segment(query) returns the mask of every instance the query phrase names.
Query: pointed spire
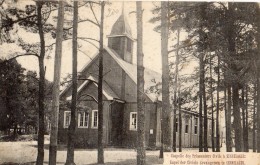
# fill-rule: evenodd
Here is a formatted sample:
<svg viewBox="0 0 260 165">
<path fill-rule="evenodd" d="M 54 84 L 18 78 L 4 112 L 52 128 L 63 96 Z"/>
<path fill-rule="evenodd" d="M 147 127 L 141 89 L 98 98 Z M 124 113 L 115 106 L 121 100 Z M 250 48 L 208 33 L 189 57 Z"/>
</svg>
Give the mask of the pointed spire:
<svg viewBox="0 0 260 165">
<path fill-rule="evenodd" d="M 125 15 L 125 8 L 124 10 L 125 4 L 123 0 L 122 5 L 122 11 L 121 15 Z"/>
<path fill-rule="evenodd" d="M 122 9 L 121 14 L 117 20 L 112 27 L 111 32 L 109 36 L 111 37 L 113 36 L 117 36 L 121 35 L 129 37 L 131 40 L 132 38 L 132 34 L 130 26 L 127 19 L 127 15 L 125 9 L 125 4 L 123 0 L 122 5 Z"/>
</svg>

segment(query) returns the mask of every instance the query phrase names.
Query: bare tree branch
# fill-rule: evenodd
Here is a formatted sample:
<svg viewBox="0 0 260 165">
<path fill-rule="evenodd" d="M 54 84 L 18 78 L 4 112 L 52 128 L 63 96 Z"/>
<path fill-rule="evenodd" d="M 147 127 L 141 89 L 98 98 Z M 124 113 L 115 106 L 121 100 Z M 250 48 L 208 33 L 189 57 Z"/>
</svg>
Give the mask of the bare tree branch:
<svg viewBox="0 0 260 165">
<path fill-rule="evenodd" d="M 84 19 L 86 20 L 82 20 L 78 21 L 78 23 L 87 22 L 89 22 L 97 26 L 98 27 L 100 27 L 99 24 L 98 24 L 95 22 L 89 19 Z M 67 27 L 69 28 L 64 28 L 64 30 L 69 30 L 73 28 L 74 27 Z"/>
<path fill-rule="evenodd" d="M 39 55 L 38 54 L 26 53 L 25 54 L 17 55 L 6 60 L 9 61 L 10 61 L 19 57 L 28 56 L 34 56 L 38 58 L 39 58 Z"/>
<path fill-rule="evenodd" d="M 89 1 L 90 7 L 90 8 L 92 12 L 97 24 L 99 25 L 99 22 L 93 9 L 93 4 L 90 2 Z"/>
<path fill-rule="evenodd" d="M 89 55 L 82 51 L 83 50 L 78 49 L 80 52 L 87 56 L 93 61 L 94 59 L 89 56 Z M 99 67 L 98 64 L 94 63 L 96 67 L 97 65 L 97 69 Z"/>
<path fill-rule="evenodd" d="M 76 39 L 86 40 L 90 40 L 95 41 L 99 43 L 99 40 L 93 38 L 83 37 L 79 37 Z"/>
<path fill-rule="evenodd" d="M 85 19 L 87 20 L 81 20 L 77 23 L 86 22 L 90 22 L 97 26 L 98 27 L 99 27 L 101 26 L 97 23 L 89 19 Z"/>
<path fill-rule="evenodd" d="M 90 41 L 86 39 L 80 39 L 82 40 L 89 43 L 90 44 L 96 48 L 99 49 L 99 47 L 95 45 L 95 44 Z"/>
<path fill-rule="evenodd" d="M 101 4 L 97 1 L 86 1 L 94 4 L 100 5 Z"/>
<path fill-rule="evenodd" d="M 94 80 L 87 78 L 78 78 L 78 80 L 87 80 L 92 82 L 96 84 L 97 86 L 98 84 L 99 83 Z"/>
</svg>

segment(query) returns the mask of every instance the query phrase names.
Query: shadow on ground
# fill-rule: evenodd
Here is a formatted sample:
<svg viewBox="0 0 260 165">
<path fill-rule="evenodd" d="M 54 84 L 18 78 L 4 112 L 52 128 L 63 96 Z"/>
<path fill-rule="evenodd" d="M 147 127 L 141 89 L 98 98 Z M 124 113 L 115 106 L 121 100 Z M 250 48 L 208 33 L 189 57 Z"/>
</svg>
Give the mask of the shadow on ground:
<svg viewBox="0 0 260 165">
<path fill-rule="evenodd" d="M 116 162 L 106 162 L 105 165 L 135 165 L 136 163 L 136 159 L 128 159 L 124 160 L 120 160 Z M 146 164 L 150 165 L 163 164 L 163 160 L 162 159 L 158 159 L 158 157 L 157 156 L 153 156 L 149 155 L 147 156 L 146 157 Z M 20 163 L 5 162 L 7 163 L 0 164 L 3 165 L 34 165 L 35 163 L 36 162 L 31 162 L 19 164 Z M 89 164 L 87 163 L 82 165 L 98 165 L 97 163 L 93 164 Z M 57 164 L 65 164 L 65 162 L 57 162 Z M 48 162 L 44 162 L 44 164 L 48 164 Z"/>
<path fill-rule="evenodd" d="M 106 162 L 105 165 L 135 165 L 137 164 L 136 159 L 124 159 L 126 160 L 122 160 L 117 162 Z M 146 164 L 151 165 L 163 164 L 163 160 L 162 159 L 158 159 L 158 157 L 156 156 L 152 156 L 148 155 L 150 156 L 146 156 Z M 96 164 L 83 164 L 86 165 L 99 165 L 95 163 Z"/>
<path fill-rule="evenodd" d="M 67 149 L 68 148 L 64 145 L 58 145 L 58 146 L 57 150 L 60 151 L 66 151 Z M 49 144 L 44 144 L 44 149 L 49 150 Z M 38 147 L 37 144 L 32 144 L 28 146 L 33 147 L 37 148 Z M 75 150 L 77 150 L 76 148 Z"/>
<path fill-rule="evenodd" d="M 104 150 L 107 151 L 123 151 L 121 150 L 126 151 L 135 151 L 137 150 L 132 148 L 116 147 L 104 147 Z M 97 151 L 97 148 L 76 148 L 73 150 L 78 151 Z M 65 145 L 58 145 L 57 150 L 58 151 L 67 151 L 67 146 Z M 45 150 L 49 150 L 49 144 L 44 144 L 44 148 Z M 28 146 L 36 148 L 38 147 L 37 144 L 29 144 Z M 155 149 L 153 150 L 148 150 L 147 148 L 147 151 L 155 151 Z"/>
<path fill-rule="evenodd" d="M 21 163 L 22 164 L 18 163 L 6 162 L 1 164 L 2 165 L 34 165 L 35 163 L 35 162 Z"/>
<path fill-rule="evenodd" d="M 0 165 L 34 165 L 37 163 L 35 162 L 20 163 L 14 163 L 10 162 L 6 162 L 1 164 Z M 57 164 L 65 164 L 65 162 L 57 162 Z M 44 164 L 48 164 L 48 162 L 44 162 Z"/>
</svg>

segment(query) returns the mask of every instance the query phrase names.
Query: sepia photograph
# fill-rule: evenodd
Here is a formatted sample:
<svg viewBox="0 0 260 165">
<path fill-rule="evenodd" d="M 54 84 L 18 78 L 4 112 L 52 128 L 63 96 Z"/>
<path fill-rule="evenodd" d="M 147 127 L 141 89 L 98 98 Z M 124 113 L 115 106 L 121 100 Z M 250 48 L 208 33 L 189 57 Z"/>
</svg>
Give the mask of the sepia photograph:
<svg viewBox="0 0 260 165">
<path fill-rule="evenodd" d="M 260 2 L 216 1 L 142 1 L 89 0 L 0 0 L 0 165 L 102 165 L 232 165 L 260 165 L 260 6 Z"/>
</svg>

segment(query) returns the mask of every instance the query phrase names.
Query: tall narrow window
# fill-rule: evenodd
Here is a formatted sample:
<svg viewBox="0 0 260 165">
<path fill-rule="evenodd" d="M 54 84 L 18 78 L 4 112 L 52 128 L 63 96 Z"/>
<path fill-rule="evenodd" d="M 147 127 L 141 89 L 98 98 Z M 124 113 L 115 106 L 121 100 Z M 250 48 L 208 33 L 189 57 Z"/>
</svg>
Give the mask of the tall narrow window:
<svg viewBox="0 0 260 165">
<path fill-rule="evenodd" d="M 198 118 L 196 116 L 194 119 L 194 134 L 197 134 L 198 132 Z"/>
<path fill-rule="evenodd" d="M 176 118 L 175 129 L 177 133 L 178 131 L 178 118 Z"/>
<path fill-rule="evenodd" d="M 92 128 L 97 128 L 98 126 L 98 110 L 92 110 Z"/>
<path fill-rule="evenodd" d="M 130 112 L 130 130 L 137 130 L 137 112 Z"/>
<path fill-rule="evenodd" d="M 185 123 L 186 123 L 185 126 L 185 133 L 188 133 L 189 131 L 189 120 L 187 119 Z"/>
<path fill-rule="evenodd" d="M 131 53 L 132 51 L 132 43 L 130 39 L 128 37 L 127 40 L 127 51 Z"/>
<path fill-rule="evenodd" d="M 78 115 L 78 127 L 81 128 L 87 128 L 88 126 L 89 114 L 86 112 L 80 112 Z"/>
<path fill-rule="evenodd" d="M 71 112 L 69 111 L 64 111 L 64 128 L 68 128 L 71 120 Z"/>
</svg>

